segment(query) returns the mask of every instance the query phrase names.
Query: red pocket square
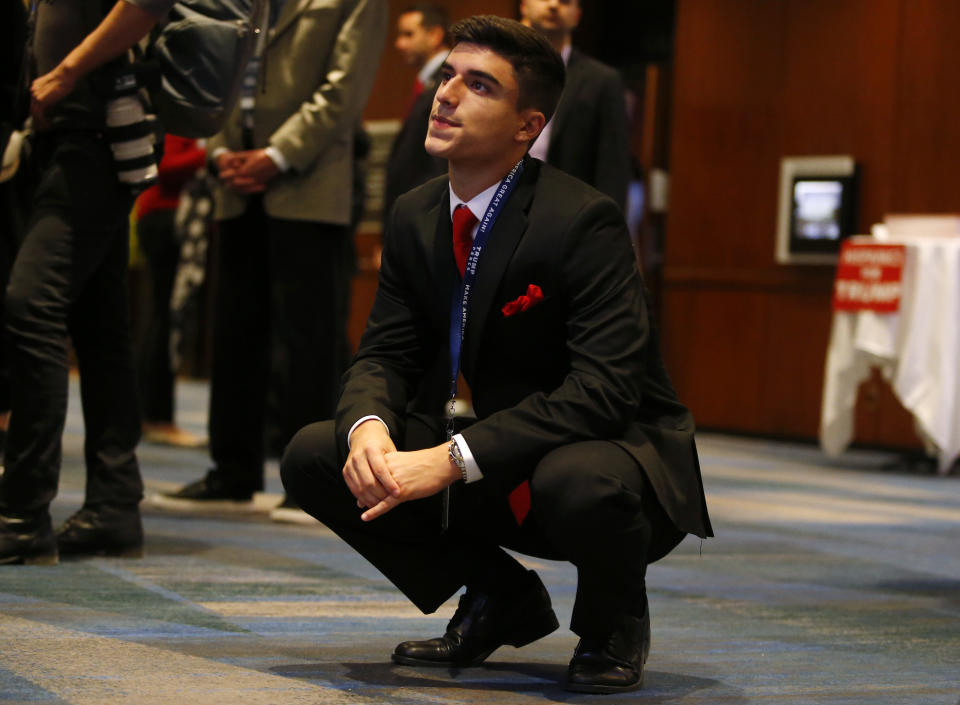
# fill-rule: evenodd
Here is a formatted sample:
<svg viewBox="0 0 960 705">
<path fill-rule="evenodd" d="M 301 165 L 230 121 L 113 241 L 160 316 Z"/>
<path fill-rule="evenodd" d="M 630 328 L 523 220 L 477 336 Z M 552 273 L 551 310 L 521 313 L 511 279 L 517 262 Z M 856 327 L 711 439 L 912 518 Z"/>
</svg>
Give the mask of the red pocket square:
<svg viewBox="0 0 960 705">
<path fill-rule="evenodd" d="M 516 299 L 505 304 L 501 310 L 505 318 L 527 310 L 543 300 L 544 296 L 540 287 L 531 283 L 527 289 L 526 294 L 522 295 Z"/>
</svg>

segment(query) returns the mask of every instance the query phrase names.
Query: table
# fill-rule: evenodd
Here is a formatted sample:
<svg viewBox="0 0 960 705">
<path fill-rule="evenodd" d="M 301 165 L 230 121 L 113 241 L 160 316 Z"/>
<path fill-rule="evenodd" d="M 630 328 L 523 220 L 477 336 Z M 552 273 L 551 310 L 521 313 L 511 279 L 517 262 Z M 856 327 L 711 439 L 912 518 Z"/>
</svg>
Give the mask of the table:
<svg viewBox="0 0 960 705">
<path fill-rule="evenodd" d="M 838 456 L 849 445 L 853 434 L 854 409 L 859 385 L 869 374 L 872 367 L 878 367 L 901 403 L 914 417 L 918 433 L 930 454 L 936 457 L 939 473 L 946 474 L 960 455 L 960 237 L 884 237 L 884 230 L 874 228 L 877 243 L 904 244 L 906 249 L 900 308 L 897 313 L 883 314 L 870 311 L 834 312 L 826 365 L 821 415 L 820 445 L 829 456 Z"/>
</svg>

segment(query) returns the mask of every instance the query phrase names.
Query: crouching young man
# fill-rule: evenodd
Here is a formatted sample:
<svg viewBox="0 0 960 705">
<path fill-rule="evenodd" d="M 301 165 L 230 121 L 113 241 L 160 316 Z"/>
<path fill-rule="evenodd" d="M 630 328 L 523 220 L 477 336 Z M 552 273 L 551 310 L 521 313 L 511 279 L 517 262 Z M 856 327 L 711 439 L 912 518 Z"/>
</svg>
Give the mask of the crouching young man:
<svg viewBox="0 0 960 705">
<path fill-rule="evenodd" d="M 665 370 L 623 217 L 611 198 L 525 154 L 556 107 L 565 80 L 562 58 L 537 32 L 509 19 L 473 16 L 452 27 L 453 43 L 434 100 L 425 147 L 433 155 L 447 159 L 450 172 L 399 198 L 389 217 L 377 296 L 356 359 L 346 375 L 335 419 L 301 429 L 288 447 L 280 472 L 289 495 L 368 559 L 426 614 L 467 586 L 444 636 L 398 644 L 392 660 L 409 666 L 476 667 L 501 645 L 526 646 L 559 626 L 543 583 L 503 549 L 570 562 L 578 568 L 578 588 L 570 628 L 581 638 L 568 667 L 565 688 L 583 692 L 617 692 L 639 688 L 650 643 L 650 623 L 645 586 L 646 566 L 670 552 L 686 534 L 712 536 L 694 444 L 692 416 L 677 398 Z M 449 432 L 442 398 L 426 398 L 417 388 L 435 364 L 445 365 L 454 395 L 458 369 L 471 388 L 476 420 Z"/>
</svg>

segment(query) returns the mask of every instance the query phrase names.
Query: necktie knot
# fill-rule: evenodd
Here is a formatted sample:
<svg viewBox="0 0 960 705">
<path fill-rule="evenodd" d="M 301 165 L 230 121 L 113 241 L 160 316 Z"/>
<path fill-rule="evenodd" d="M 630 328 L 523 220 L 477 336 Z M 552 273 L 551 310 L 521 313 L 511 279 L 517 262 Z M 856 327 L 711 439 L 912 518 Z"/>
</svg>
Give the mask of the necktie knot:
<svg viewBox="0 0 960 705">
<path fill-rule="evenodd" d="M 472 230 L 478 220 L 465 205 L 461 204 L 455 208 L 453 215 L 453 248 L 456 264 L 462 278 L 464 276 L 467 260 L 473 243 Z"/>
</svg>

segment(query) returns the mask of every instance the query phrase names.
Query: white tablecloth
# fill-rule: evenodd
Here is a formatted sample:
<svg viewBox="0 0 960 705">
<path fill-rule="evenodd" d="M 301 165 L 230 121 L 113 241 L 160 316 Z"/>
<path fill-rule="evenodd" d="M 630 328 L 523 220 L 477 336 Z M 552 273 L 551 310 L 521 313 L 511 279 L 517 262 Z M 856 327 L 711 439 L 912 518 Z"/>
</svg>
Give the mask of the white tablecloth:
<svg viewBox="0 0 960 705">
<path fill-rule="evenodd" d="M 901 403 L 914 417 L 918 431 L 929 451 L 937 457 L 939 472 L 946 473 L 960 454 L 960 335 L 960 238 L 920 237 L 916 238 L 886 238 L 878 242 L 907 245 L 900 310 L 892 315 L 871 312 L 835 312 L 826 363 L 820 434 L 821 446 L 827 454 L 836 456 L 851 442 L 857 389 L 874 365 L 879 367 Z"/>
</svg>

